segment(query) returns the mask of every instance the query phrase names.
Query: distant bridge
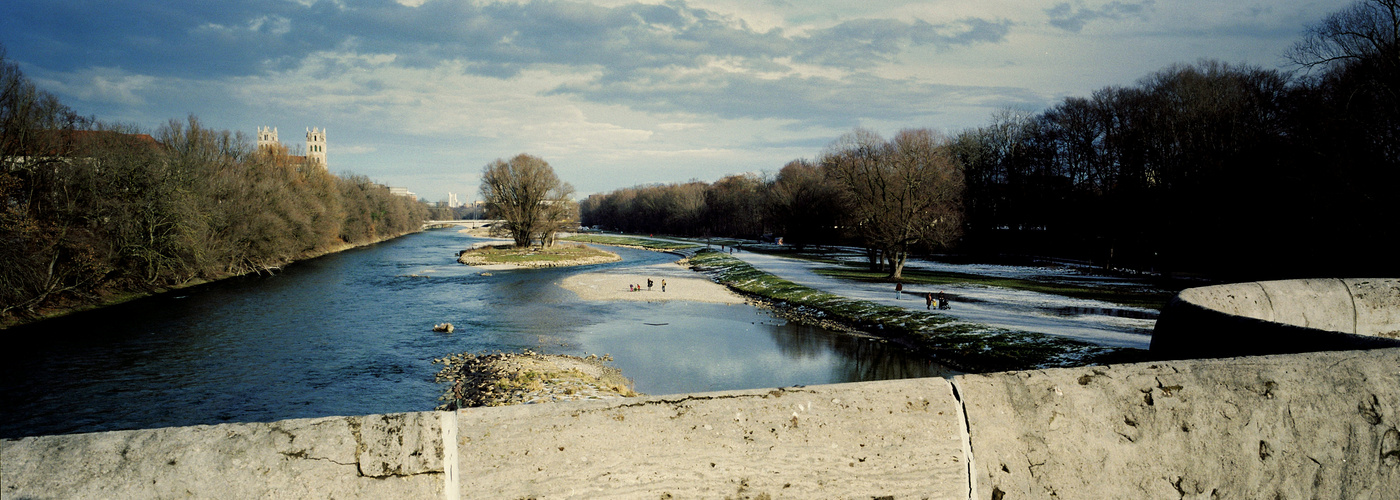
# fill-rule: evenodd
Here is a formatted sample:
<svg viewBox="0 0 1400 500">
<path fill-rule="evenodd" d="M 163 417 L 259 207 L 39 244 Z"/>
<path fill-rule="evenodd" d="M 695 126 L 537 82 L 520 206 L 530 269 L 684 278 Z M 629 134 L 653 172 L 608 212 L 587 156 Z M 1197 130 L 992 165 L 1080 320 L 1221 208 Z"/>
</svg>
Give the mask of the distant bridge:
<svg viewBox="0 0 1400 500">
<path fill-rule="evenodd" d="M 459 226 L 465 228 L 476 228 L 483 227 L 502 222 L 504 220 L 494 220 L 474 219 L 472 220 L 430 220 L 423 223 L 423 229 L 436 228 L 452 226 Z"/>
</svg>

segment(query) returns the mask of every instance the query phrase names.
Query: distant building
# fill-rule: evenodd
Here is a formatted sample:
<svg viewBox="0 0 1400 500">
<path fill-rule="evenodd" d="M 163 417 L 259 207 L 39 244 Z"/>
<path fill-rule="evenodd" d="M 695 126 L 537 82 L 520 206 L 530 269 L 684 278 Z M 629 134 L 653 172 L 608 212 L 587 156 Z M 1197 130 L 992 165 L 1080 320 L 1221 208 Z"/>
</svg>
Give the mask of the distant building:
<svg viewBox="0 0 1400 500">
<path fill-rule="evenodd" d="M 326 154 L 326 130 L 313 127 L 306 130 L 306 156 L 289 155 L 291 158 L 308 161 L 318 164 L 328 169 Z M 257 138 L 257 146 L 259 150 L 279 150 L 284 152 L 288 149 L 278 140 L 278 130 L 274 127 L 258 127 Z"/>
<path fill-rule="evenodd" d="M 412 199 L 416 199 L 416 194 L 410 191 L 408 191 L 406 187 L 389 187 L 390 194 L 408 197 Z"/>
<path fill-rule="evenodd" d="M 456 193 L 449 192 L 448 195 L 447 206 L 450 208 L 459 206 L 460 204 Z"/>
</svg>

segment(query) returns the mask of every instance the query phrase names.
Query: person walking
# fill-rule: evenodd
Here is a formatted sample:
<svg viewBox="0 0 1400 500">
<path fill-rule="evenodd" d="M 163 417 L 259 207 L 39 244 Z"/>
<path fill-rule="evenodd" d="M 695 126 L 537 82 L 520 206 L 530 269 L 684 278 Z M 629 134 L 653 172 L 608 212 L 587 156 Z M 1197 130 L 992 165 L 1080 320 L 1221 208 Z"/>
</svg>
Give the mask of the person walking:
<svg viewBox="0 0 1400 500">
<path fill-rule="evenodd" d="M 896 293 L 896 299 L 899 300 L 902 298 L 902 291 L 903 289 L 902 282 L 897 282 L 895 289 Z"/>
<path fill-rule="evenodd" d="M 928 292 L 925 294 L 926 298 L 926 310 L 931 310 L 934 299 L 932 292 Z"/>
<path fill-rule="evenodd" d="M 661 282 L 661 291 L 664 293 L 666 290 L 666 281 L 663 279 Z"/>
</svg>

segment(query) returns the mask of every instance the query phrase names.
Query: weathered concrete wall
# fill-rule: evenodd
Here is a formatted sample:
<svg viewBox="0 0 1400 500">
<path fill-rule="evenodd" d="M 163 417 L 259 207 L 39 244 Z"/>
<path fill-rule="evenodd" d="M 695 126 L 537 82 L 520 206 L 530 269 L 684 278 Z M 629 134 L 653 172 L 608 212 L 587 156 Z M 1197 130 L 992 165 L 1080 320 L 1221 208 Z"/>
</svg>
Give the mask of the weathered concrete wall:
<svg viewBox="0 0 1400 500">
<path fill-rule="evenodd" d="M 0 473 L 4 498 L 306 498 L 812 498 L 853 497 L 1018 499 L 1032 498 L 1400 498 L 1400 348 L 1208 360 L 1177 361 L 820 386 L 417 413 L 35 437 L 0 442 Z"/>
<path fill-rule="evenodd" d="M 516 406 L 459 412 L 462 498 L 593 498 L 603 496 L 634 498 L 784 498 L 967 498 L 968 484 L 961 415 L 947 380 L 937 378 L 752 391 L 698 394 L 609 403 Z"/>
<path fill-rule="evenodd" d="M 1154 356 L 1163 359 L 1178 359 L 1379 348 L 1400 346 L 1400 278 L 1376 278 L 1372 279 L 1313 279 L 1240 283 L 1188 289 L 1178 294 L 1163 311 L 1156 325 L 1150 350 Z"/>
<path fill-rule="evenodd" d="M 1373 499 L 1400 498 L 1400 349 L 1185 361 L 960 376 L 956 379 L 968 416 L 978 498 L 1003 499 L 1050 498 L 1328 498 Z"/>
<path fill-rule="evenodd" d="M 288 420 L 270 423 L 247 423 L 122 431 L 72 435 L 30 437 L 0 442 L 0 495 L 6 499 L 81 498 L 429 498 L 441 497 L 443 464 L 438 417 L 432 413 L 399 414 Z"/>
</svg>

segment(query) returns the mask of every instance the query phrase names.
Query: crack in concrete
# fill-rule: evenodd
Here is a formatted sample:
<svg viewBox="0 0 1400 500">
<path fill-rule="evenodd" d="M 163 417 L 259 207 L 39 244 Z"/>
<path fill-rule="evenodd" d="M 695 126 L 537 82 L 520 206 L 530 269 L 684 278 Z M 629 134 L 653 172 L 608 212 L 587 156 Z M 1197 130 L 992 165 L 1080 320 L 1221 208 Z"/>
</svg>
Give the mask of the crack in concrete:
<svg viewBox="0 0 1400 500">
<path fill-rule="evenodd" d="M 968 415 L 962 395 L 963 392 L 960 387 L 959 381 L 957 377 L 948 380 L 955 402 L 955 406 L 958 413 L 958 419 L 960 434 L 967 470 L 968 487 L 967 491 L 969 500 L 975 499 L 979 497 L 977 489 L 977 479 L 970 434 L 970 424 Z M 992 497 L 999 500 L 1001 491 L 994 488 Z M 1005 464 L 1002 469 L 1005 470 Z"/>
<path fill-rule="evenodd" d="M 625 408 L 635 408 L 656 405 L 663 405 L 678 406 L 688 402 L 699 401 L 710 401 L 732 399 L 745 399 L 756 398 L 767 399 L 771 397 L 780 397 L 785 394 L 792 393 L 814 393 L 811 391 L 794 389 L 805 389 L 805 386 L 794 386 L 790 388 L 778 388 L 764 394 L 736 394 L 712 396 L 688 396 L 678 399 L 655 399 L 609 407 L 605 409 L 595 410 L 588 410 L 581 412 L 608 411 Z"/>
</svg>

